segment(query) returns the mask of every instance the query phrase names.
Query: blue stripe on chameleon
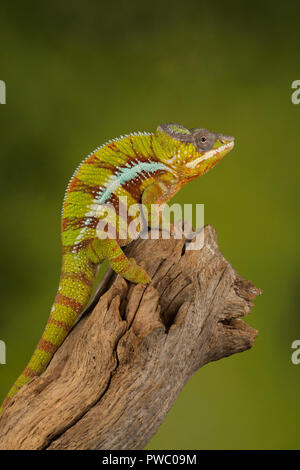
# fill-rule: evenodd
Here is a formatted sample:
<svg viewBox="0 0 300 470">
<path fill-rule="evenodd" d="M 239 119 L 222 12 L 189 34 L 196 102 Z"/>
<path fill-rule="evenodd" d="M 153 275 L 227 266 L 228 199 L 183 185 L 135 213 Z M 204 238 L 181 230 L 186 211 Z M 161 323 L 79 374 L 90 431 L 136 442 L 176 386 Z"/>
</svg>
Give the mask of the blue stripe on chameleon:
<svg viewBox="0 0 300 470">
<path fill-rule="evenodd" d="M 96 196 L 95 201 L 101 204 L 103 204 L 110 198 L 112 193 L 119 187 L 125 183 L 133 179 L 144 172 L 146 176 L 158 170 L 164 169 L 170 171 L 170 170 L 167 166 L 160 162 L 139 162 L 132 166 L 123 168 L 118 172 L 113 175 L 108 182 L 108 185 L 105 189 L 103 188 L 102 192 Z"/>
</svg>

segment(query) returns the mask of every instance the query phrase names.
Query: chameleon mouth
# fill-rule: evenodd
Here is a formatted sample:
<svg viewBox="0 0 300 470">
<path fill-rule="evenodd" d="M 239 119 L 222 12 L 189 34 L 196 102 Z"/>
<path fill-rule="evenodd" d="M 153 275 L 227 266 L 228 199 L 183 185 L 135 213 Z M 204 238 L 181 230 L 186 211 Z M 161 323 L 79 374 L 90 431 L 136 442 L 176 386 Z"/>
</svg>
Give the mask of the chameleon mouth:
<svg viewBox="0 0 300 470">
<path fill-rule="evenodd" d="M 211 150 L 207 152 L 202 156 L 201 156 L 194 160 L 187 163 L 186 162 L 186 167 L 190 168 L 194 168 L 199 164 L 204 161 L 213 157 L 225 151 L 230 151 L 234 146 L 234 140 L 229 141 L 217 148 Z"/>
</svg>

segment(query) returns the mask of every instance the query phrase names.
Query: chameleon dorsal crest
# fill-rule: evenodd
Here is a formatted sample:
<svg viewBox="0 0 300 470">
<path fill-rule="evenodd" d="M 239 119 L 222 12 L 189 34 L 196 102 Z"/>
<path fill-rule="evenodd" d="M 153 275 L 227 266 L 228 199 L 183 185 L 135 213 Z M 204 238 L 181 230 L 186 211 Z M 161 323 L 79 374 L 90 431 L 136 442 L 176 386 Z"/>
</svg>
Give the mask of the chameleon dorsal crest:
<svg viewBox="0 0 300 470">
<path fill-rule="evenodd" d="M 183 126 L 179 124 L 171 123 L 167 123 L 165 124 L 161 124 L 158 128 L 157 130 L 159 130 L 163 132 L 172 138 L 181 142 L 191 143 L 193 142 L 193 138 L 191 130 L 186 128 Z"/>
</svg>

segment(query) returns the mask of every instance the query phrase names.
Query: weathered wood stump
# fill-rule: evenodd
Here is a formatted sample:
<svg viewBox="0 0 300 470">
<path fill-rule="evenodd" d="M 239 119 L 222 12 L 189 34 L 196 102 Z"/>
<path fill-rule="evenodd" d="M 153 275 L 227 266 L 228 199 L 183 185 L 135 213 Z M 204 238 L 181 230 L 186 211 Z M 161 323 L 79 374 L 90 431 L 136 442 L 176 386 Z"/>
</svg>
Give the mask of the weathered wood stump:
<svg viewBox="0 0 300 470">
<path fill-rule="evenodd" d="M 249 312 L 252 306 L 251 300 L 261 293 L 252 283 L 240 277 L 219 251 L 215 229 L 206 225 L 204 246 L 198 251 L 185 250 L 185 240 L 136 240 L 126 250 L 127 256 L 133 256 L 153 277 L 150 285 L 134 285 L 108 271 L 101 285 L 102 294 L 95 307 L 83 316 L 73 329 L 42 376 L 34 379 L 18 393 L 0 418 L 0 449 L 142 449 L 157 430 L 184 385 L 195 372 L 205 364 L 252 347 L 257 332 L 240 319 Z"/>
</svg>

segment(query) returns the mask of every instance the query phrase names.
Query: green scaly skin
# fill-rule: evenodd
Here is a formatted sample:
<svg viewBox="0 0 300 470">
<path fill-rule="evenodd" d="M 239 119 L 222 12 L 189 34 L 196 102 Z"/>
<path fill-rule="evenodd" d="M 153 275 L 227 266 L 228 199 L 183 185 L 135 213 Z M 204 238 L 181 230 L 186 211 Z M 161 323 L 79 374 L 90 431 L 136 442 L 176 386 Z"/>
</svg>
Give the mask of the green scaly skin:
<svg viewBox="0 0 300 470">
<path fill-rule="evenodd" d="M 176 124 L 166 124 L 158 127 L 155 133 L 135 133 L 112 140 L 97 149 L 84 160 L 74 174 L 68 186 L 63 206 L 62 223 L 62 268 L 59 286 L 45 330 L 27 366 L 11 388 L 0 409 L 0 414 L 22 386 L 43 372 L 72 327 L 89 302 L 95 278 L 99 267 L 103 261 L 107 259 L 112 269 L 129 281 L 136 283 L 149 283 L 151 279 L 142 267 L 138 266 L 133 259 L 127 259 L 121 247 L 132 240 L 129 234 L 121 234 L 122 216 L 120 210 L 122 197 L 127 197 L 127 212 L 132 204 L 143 203 L 150 213 L 151 204 L 164 204 L 187 183 L 205 173 L 227 154 L 233 147 L 235 141 L 232 137 L 214 133 L 199 128 L 188 129 Z M 97 228 L 101 215 L 101 208 L 105 204 L 110 204 L 116 209 L 117 217 L 115 224 L 117 239 L 99 239 Z"/>
</svg>

